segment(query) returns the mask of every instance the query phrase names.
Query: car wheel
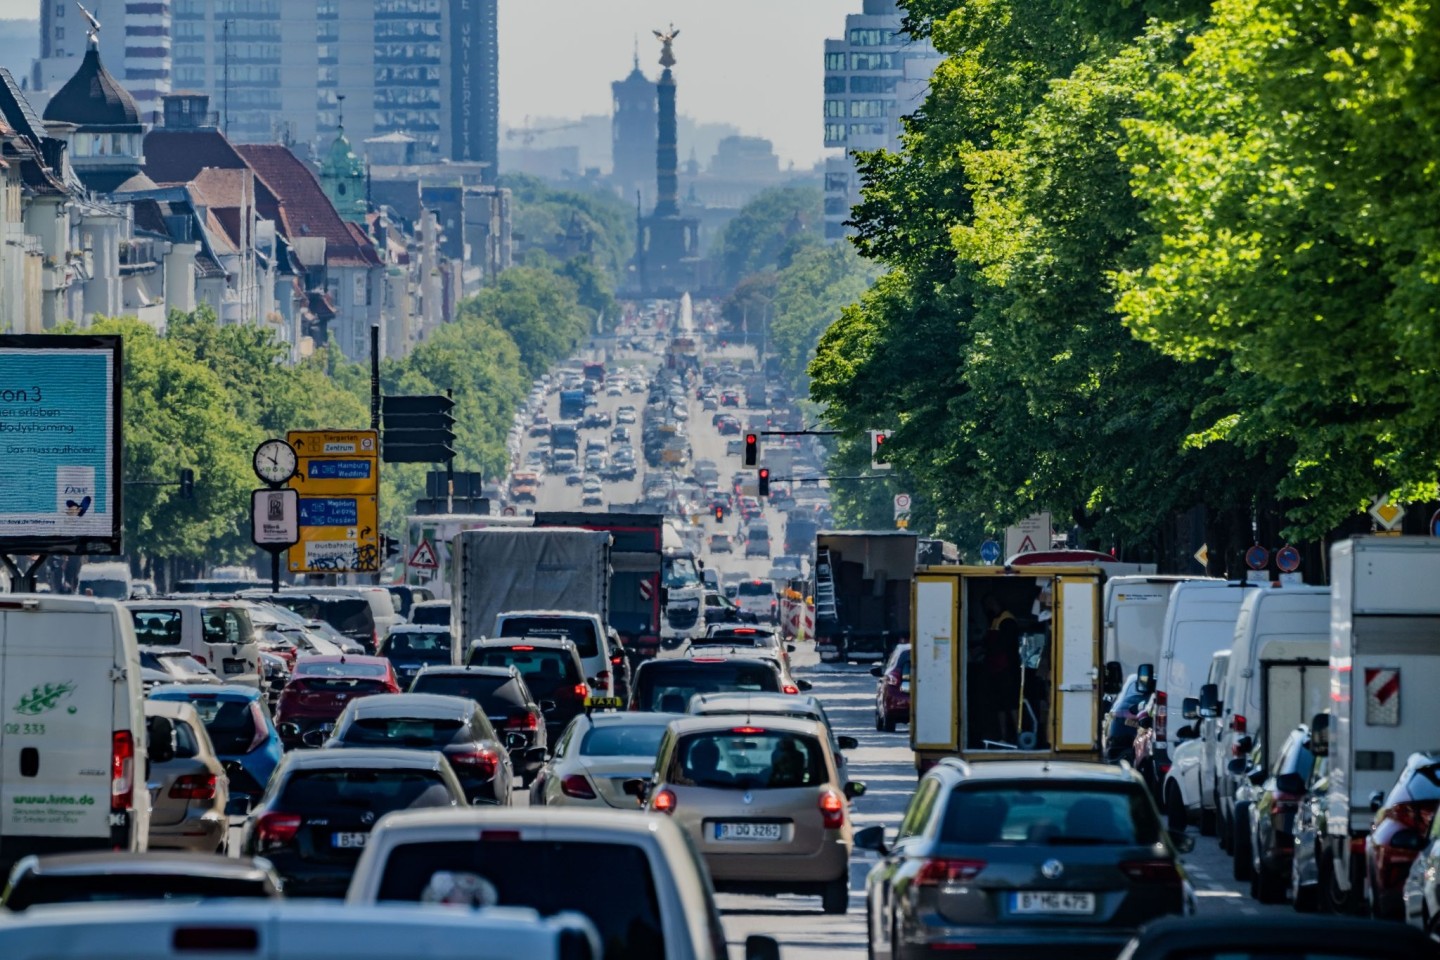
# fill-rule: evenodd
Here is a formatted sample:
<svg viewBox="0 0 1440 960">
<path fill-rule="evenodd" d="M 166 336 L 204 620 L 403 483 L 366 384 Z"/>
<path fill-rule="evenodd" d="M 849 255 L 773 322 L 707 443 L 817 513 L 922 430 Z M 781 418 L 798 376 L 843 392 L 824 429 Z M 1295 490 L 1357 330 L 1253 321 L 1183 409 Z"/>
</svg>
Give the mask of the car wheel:
<svg viewBox="0 0 1440 960">
<path fill-rule="evenodd" d="M 1188 828 L 1188 815 L 1180 789 L 1175 782 L 1171 781 L 1166 787 L 1165 798 L 1165 807 L 1168 823 L 1168 827 L 1171 831 L 1182 832 Z"/>
<path fill-rule="evenodd" d="M 848 870 L 846 874 L 826 884 L 822 892 L 822 907 L 824 914 L 833 915 L 843 914 L 847 911 L 849 902 L 849 879 Z"/>
<path fill-rule="evenodd" d="M 1236 806 L 1232 819 L 1233 825 L 1231 851 L 1233 856 L 1232 871 L 1233 879 L 1241 881 L 1249 880 L 1251 876 L 1251 841 L 1248 817 L 1248 803 Z"/>
<path fill-rule="evenodd" d="M 1351 889 L 1347 892 L 1339 888 L 1335 861 L 1332 853 L 1327 853 L 1322 857 L 1318 895 L 1318 901 L 1321 912 L 1336 915 L 1346 915 L 1359 912 L 1359 896 L 1356 889 L 1357 884 L 1352 881 Z"/>
<path fill-rule="evenodd" d="M 1265 866 L 1262 860 L 1258 867 L 1252 871 L 1251 888 L 1251 894 L 1254 899 L 1263 904 L 1273 904 L 1283 902 L 1285 893 L 1281 878 Z"/>
<path fill-rule="evenodd" d="M 1302 913 L 1310 913 L 1316 911 L 1316 891 L 1314 885 L 1301 885 L 1300 880 L 1299 856 L 1292 856 L 1288 896 L 1295 911 Z"/>
<path fill-rule="evenodd" d="M 875 712 L 875 728 L 877 731 L 884 732 L 886 728 L 881 708 L 877 705 Z"/>
</svg>

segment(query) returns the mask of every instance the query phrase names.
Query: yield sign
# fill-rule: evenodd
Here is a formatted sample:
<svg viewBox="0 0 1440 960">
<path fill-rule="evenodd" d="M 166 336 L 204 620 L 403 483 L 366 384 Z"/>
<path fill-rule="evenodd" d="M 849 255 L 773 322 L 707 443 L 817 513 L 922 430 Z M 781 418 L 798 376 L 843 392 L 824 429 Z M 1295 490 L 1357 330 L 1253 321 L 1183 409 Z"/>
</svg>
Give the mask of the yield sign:
<svg viewBox="0 0 1440 960">
<path fill-rule="evenodd" d="M 436 569 L 440 566 L 433 547 L 427 539 L 422 539 L 409 560 L 409 566 L 421 569 Z"/>
</svg>

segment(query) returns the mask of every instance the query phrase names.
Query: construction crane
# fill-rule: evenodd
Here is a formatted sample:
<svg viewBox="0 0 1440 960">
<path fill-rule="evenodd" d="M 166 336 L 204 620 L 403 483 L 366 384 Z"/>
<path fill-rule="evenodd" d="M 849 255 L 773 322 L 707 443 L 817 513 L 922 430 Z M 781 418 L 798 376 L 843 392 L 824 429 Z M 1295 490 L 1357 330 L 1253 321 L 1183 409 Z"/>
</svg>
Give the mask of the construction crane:
<svg viewBox="0 0 1440 960">
<path fill-rule="evenodd" d="M 526 116 L 523 127 L 517 128 L 509 128 L 506 132 L 506 140 L 513 140 L 520 139 L 524 148 L 531 148 L 537 137 L 582 126 L 581 122 L 572 122 L 546 127 L 532 127 L 530 121 L 530 117 Z"/>
</svg>

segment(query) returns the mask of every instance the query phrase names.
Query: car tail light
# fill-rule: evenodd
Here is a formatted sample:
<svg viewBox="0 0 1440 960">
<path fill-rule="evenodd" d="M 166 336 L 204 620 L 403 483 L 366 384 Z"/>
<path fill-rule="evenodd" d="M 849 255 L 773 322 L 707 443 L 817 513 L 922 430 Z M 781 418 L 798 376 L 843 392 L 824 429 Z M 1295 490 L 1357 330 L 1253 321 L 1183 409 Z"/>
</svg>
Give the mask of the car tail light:
<svg viewBox="0 0 1440 960">
<path fill-rule="evenodd" d="M 611 676 L 609 669 L 598 673 L 594 679 L 601 688 L 609 684 Z"/>
<path fill-rule="evenodd" d="M 583 699 L 589 696 L 589 688 L 587 684 L 583 683 L 578 683 L 573 689 L 574 695 L 578 698 Z"/>
<path fill-rule="evenodd" d="M 799 691 L 799 687 L 791 684 L 787 684 L 782 687 L 783 694 L 792 695 L 798 695 Z"/>
<path fill-rule="evenodd" d="M 613 666 L 618 666 L 622 664 L 623 660 L 623 654 L 617 654 L 612 656 L 610 661 Z"/>
<path fill-rule="evenodd" d="M 380 645 L 380 638 L 378 632 L 378 627 L 372 629 L 372 633 L 371 652 L 378 652 Z"/>
<path fill-rule="evenodd" d="M 893 673 L 886 673 L 884 680 L 885 684 L 889 686 L 898 686 L 900 682 L 899 674 Z"/>
<path fill-rule="evenodd" d="M 498 767 L 499 759 L 495 753 L 487 749 L 483 749 L 475 752 L 449 754 L 448 758 L 453 765 L 477 774 L 486 779 L 492 778 L 495 774 Z"/>
<path fill-rule="evenodd" d="M 668 814 L 672 814 L 676 806 L 676 796 L 670 789 L 664 788 L 655 794 L 651 801 L 651 809 L 657 812 L 662 812 Z"/>
<path fill-rule="evenodd" d="M 986 866 L 986 861 L 975 859 L 930 859 L 925 862 L 917 873 L 914 881 L 917 886 L 936 886 L 972 880 L 982 872 Z"/>
<path fill-rule="evenodd" d="M 1155 705 L 1154 734 L 1156 742 L 1163 742 L 1167 741 L 1168 719 L 1167 693 L 1158 690 L 1155 694 Z"/>
<path fill-rule="evenodd" d="M 538 717 L 534 712 L 527 709 L 523 711 L 517 711 L 511 714 L 504 725 L 507 730 L 520 730 L 533 731 L 538 729 L 539 723 Z"/>
<path fill-rule="evenodd" d="M 1133 880 L 1146 883 L 1177 884 L 1181 883 L 1181 875 L 1175 863 L 1167 859 L 1126 861 L 1119 864 L 1120 869 Z"/>
<path fill-rule="evenodd" d="M 821 792 L 819 799 L 819 806 L 823 819 L 823 825 L 825 829 L 839 829 L 843 827 L 845 806 L 843 798 L 833 789 L 827 788 Z"/>
<path fill-rule="evenodd" d="M 1245 734 L 1247 731 L 1247 718 L 1242 715 L 1236 714 L 1232 716 L 1231 727 L 1232 731 L 1238 734 Z"/>
<path fill-rule="evenodd" d="M 168 795 L 173 799 L 196 800 L 213 800 L 216 794 L 217 778 L 214 774 L 194 774 L 179 777 L 172 786 Z"/>
<path fill-rule="evenodd" d="M 302 823 L 302 818 L 296 814 L 276 812 L 267 812 L 259 817 L 254 828 L 258 848 L 262 851 L 287 844 L 293 841 Z"/>
<path fill-rule="evenodd" d="M 578 799 L 596 799 L 596 795 L 588 780 L 583 775 L 573 774 L 562 779 L 560 786 L 561 792 L 566 796 Z"/>
<path fill-rule="evenodd" d="M 132 734 L 128 731 L 115 731 L 112 738 L 112 766 L 111 811 L 127 811 L 133 804 L 135 750 Z"/>
</svg>

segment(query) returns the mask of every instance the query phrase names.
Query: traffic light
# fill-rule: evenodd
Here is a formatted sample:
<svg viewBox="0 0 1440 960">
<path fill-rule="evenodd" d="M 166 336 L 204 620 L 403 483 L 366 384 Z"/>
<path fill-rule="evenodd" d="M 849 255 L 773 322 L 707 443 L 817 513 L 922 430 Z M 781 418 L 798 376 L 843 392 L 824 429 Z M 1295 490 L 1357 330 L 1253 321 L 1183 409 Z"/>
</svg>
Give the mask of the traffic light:
<svg viewBox="0 0 1440 960">
<path fill-rule="evenodd" d="M 872 461 L 871 462 L 872 470 L 889 470 L 890 466 L 886 445 L 889 439 L 889 431 L 876 430 L 870 431 Z"/>
<path fill-rule="evenodd" d="M 765 498 L 769 496 L 770 478 L 770 470 L 767 468 L 761 468 L 758 472 L 757 478 L 758 484 L 758 497 Z"/>
<path fill-rule="evenodd" d="M 401 544 L 398 539 L 382 534 L 380 539 L 383 558 L 387 561 L 398 559 L 401 553 Z"/>
<path fill-rule="evenodd" d="M 725 518 L 725 507 L 721 504 L 716 504 L 714 508 L 714 517 L 717 522 L 723 522 Z"/>
<path fill-rule="evenodd" d="M 187 468 L 182 468 L 179 472 L 179 495 L 181 499 L 190 500 L 194 498 L 194 492 L 195 474 L 193 469 Z"/>
<path fill-rule="evenodd" d="M 454 457 L 454 418 L 450 412 L 455 406 L 453 399 L 443 395 L 422 396 L 391 396 L 383 398 L 383 416 L 382 459 L 388 463 L 436 463 L 448 461 Z"/>
<path fill-rule="evenodd" d="M 759 456 L 759 435 L 755 433 L 747 433 L 745 437 L 744 444 L 743 465 L 748 468 L 754 468 L 758 466 Z"/>
</svg>

